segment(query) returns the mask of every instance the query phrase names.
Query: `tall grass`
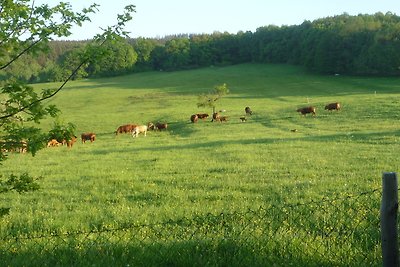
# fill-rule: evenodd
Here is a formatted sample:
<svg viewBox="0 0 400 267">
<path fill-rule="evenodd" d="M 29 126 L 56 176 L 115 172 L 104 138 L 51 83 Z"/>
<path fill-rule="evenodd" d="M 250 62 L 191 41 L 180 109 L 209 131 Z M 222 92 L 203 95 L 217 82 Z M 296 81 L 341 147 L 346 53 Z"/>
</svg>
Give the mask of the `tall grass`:
<svg viewBox="0 0 400 267">
<path fill-rule="evenodd" d="M 221 68 L 213 67 L 197 70 L 174 72 L 149 72 L 108 79 L 73 81 L 48 103 L 55 104 L 63 111 L 61 119 L 77 125 L 77 135 L 91 130 L 98 135 L 94 143 L 76 143 L 71 150 L 64 147 L 46 148 L 33 157 L 13 153 L 1 167 L 3 174 L 26 172 L 42 178 L 40 191 L 21 195 L 14 194 L 0 195 L 1 202 L 12 207 L 11 214 L 0 222 L 0 236 L 96 229 L 107 226 L 115 227 L 126 222 L 153 223 L 206 214 L 251 210 L 266 204 L 298 203 L 316 199 L 350 195 L 379 188 L 382 171 L 399 171 L 400 120 L 399 97 L 399 78 L 379 78 L 311 75 L 300 68 L 284 65 L 266 65 L 249 64 Z M 216 109 L 223 109 L 230 120 L 225 123 L 202 121 L 192 125 L 189 119 L 191 114 L 212 111 L 197 107 L 197 96 L 222 83 L 227 83 L 231 93 L 220 100 Z M 135 139 L 128 135 L 115 136 L 114 132 L 119 125 L 130 123 L 145 124 L 150 121 L 165 121 L 170 126 L 166 132 L 150 132 Z M 295 109 L 312 104 L 317 107 L 317 116 L 300 116 Z M 339 112 L 324 111 L 325 103 L 340 101 L 343 107 Z M 255 113 L 245 123 L 239 122 L 246 106 L 250 106 Z M 38 85 L 38 87 L 52 87 L 56 84 Z M 51 125 L 49 121 L 42 124 L 45 128 Z"/>
</svg>

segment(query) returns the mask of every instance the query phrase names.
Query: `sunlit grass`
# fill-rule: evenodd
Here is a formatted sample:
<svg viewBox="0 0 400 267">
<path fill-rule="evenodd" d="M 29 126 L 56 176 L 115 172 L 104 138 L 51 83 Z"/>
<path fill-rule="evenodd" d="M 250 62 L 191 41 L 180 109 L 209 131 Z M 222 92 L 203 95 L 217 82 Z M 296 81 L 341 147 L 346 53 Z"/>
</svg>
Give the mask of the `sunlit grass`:
<svg viewBox="0 0 400 267">
<path fill-rule="evenodd" d="M 107 79 L 72 82 L 50 102 L 63 110 L 61 120 L 76 123 L 78 136 L 83 132 L 94 131 L 98 139 L 93 143 L 82 144 L 78 141 L 71 150 L 64 147 L 46 148 L 33 157 L 13 153 L 1 168 L 3 174 L 27 172 L 34 176 L 41 176 L 40 191 L 21 195 L 13 194 L 1 195 L 1 202 L 12 207 L 11 214 L 2 220 L 0 228 L 2 236 L 48 231 L 59 232 L 96 229 L 106 225 L 115 227 L 126 222 L 153 223 L 211 213 L 237 212 L 270 204 L 295 203 L 362 192 L 379 188 L 383 171 L 399 171 L 398 153 L 400 146 L 399 78 L 363 78 L 311 75 L 298 68 L 278 65 L 249 65 L 176 72 L 152 72 Z M 189 119 L 191 114 L 212 111 L 196 106 L 198 94 L 209 92 L 215 85 L 226 83 L 232 92 L 217 102 L 217 109 L 224 109 L 229 121 L 225 123 L 212 123 L 208 120 L 192 124 Z M 161 121 L 170 124 L 166 132 L 148 132 L 147 137 L 141 135 L 135 139 L 128 134 L 115 136 L 114 132 L 119 125 L 130 123 L 143 123 Z M 317 116 L 301 116 L 294 110 L 305 105 L 316 105 Z M 325 103 L 342 102 L 343 110 L 330 112 L 324 110 Z M 239 122 L 246 106 L 250 106 L 255 113 L 245 123 Z M 52 122 L 44 122 L 44 128 Z"/>
</svg>

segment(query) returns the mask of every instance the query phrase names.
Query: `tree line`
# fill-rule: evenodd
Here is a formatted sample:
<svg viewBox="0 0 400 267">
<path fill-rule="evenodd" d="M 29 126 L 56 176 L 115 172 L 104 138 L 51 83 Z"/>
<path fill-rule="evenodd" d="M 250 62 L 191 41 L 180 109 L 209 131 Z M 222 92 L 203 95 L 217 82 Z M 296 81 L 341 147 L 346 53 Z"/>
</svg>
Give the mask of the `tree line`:
<svg viewBox="0 0 400 267">
<path fill-rule="evenodd" d="M 392 13 L 361 14 L 356 16 L 346 14 L 309 21 L 304 21 L 301 25 L 285 26 L 277 26 L 271 25 L 259 28 L 254 32 L 239 32 L 235 34 L 216 32 L 212 34 L 185 34 L 155 38 L 126 38 L 125 42 L 109 43 L 96 52 L 102 56 L 89 59 L 74 75 L 73 79 L 115 76 L 129 73 L 156 70 L 170 71 L 211 66 L 221 66 L 251 62 L 260 63 L 278 63 L 300 65 L 311 71 L 324 74 L 366 75 L 391 76 L 400 74 L 400 17 Z M 84 41 L 51 41 L 46 52 L 39 55 L 25 55 L 8 70 L 0 72 L 0 78 L 12 76 L 31 83 L 38 82 L 63 81 L 90 50 L 90 40 Z"/>
</svg>

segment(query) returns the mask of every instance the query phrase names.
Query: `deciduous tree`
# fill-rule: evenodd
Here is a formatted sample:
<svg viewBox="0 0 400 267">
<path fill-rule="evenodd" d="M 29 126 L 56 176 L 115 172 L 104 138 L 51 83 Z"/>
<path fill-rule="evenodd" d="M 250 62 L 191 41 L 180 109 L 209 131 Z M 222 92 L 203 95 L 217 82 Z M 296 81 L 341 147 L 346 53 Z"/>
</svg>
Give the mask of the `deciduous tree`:
<svg viewBox="0 0 400 267">
<path fill-rule="evenodd" d="M 213 90 L 207 94 L 205 94 L 199 95 L 198 100 L 197 106 L 200 107 L 208 107 L 212 108 L 213 115 L 216 111 L 216 102 L 224 96 L 229 93 L 229 90 L 226 84 L 226 83 L 223 84 L 215 86 Z"/>
<path fill-rule="evenodd" d="M 103 29 L 103 33 L 95 36 L 91 45 L 83 54 L 81 59 L 59 88 L 38 90 L 22 82 L 16 76 L 3 78 L 0 83 L 0 163 L 6 159 L 9 152 L 17 150 L 25 150 L 33 155 L 43 147 L 49 135 L 40 128 L 39 122 L 47 117 L 56 117 L 60 111 L 53 105 L 47 105 L 44 101 L 57 94 L 78 71 L 84 65 L 90 60 L 101 58 L 101 54 L 96 53 L 95 47 L 101 47 L 107 42 L 117 42 L 121 40 L 122 36 L 126 37 L 127 33 L 124 29 L 125 23 L 131 19 L 131 13 L 135 11 L 132 4 L 125 8 L 124 14 L 118 16 L 118 24 Z M 85 22 L 90 21 L 89 15 L 97 12 L 98 4 L 93 4 L 79 12 L 74 12 L 70 4 L 62 2 L 52 7 L 46 4 L 37 6 L 34 1 L 24 0 L 7 1 L 0 1 L 0 70 L 8 68 L 17 62 L 23 55 L 34 55 L 46 49 L 49 41 L 56 37 L 70 36 L 72 26 L 76 25 L 81 26 Z M 12 191 L 23 192 L 38 189 L 36 178 L 30 177 L 28 173 L 18 175 L 13 174 L 8 177 L 0 176 L 0 193 Z M 70 124 L 66 127 L 61 127 L 57 124 L 52 133 L 59 128 L 64 139 L 68 140 L 73 133 L 64 129 L 73 129 Z M 8 212 L 8 208 L 0 208 L 0 217 Z"/>
</svg>

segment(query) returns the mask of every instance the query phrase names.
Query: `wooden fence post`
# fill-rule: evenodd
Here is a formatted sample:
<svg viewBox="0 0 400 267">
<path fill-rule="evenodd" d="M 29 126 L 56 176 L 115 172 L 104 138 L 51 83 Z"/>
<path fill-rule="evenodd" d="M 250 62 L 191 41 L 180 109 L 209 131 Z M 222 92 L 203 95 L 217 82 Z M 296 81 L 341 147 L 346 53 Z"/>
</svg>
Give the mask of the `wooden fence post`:
<svg viewBox="0 0 400 267">
<path fill-rule="evenodd" d="M 399 267 L 399 259 L 398 236 L 397 225 L 398 203 L 398 187 L 397 174 L 393 172 L 384 172 L 382 178 L 382 184 L 383 188 L 382 193 L 382 198 L 380 214 L 382 251 L 383 265 L 385 267 Z"/>
</svg>

